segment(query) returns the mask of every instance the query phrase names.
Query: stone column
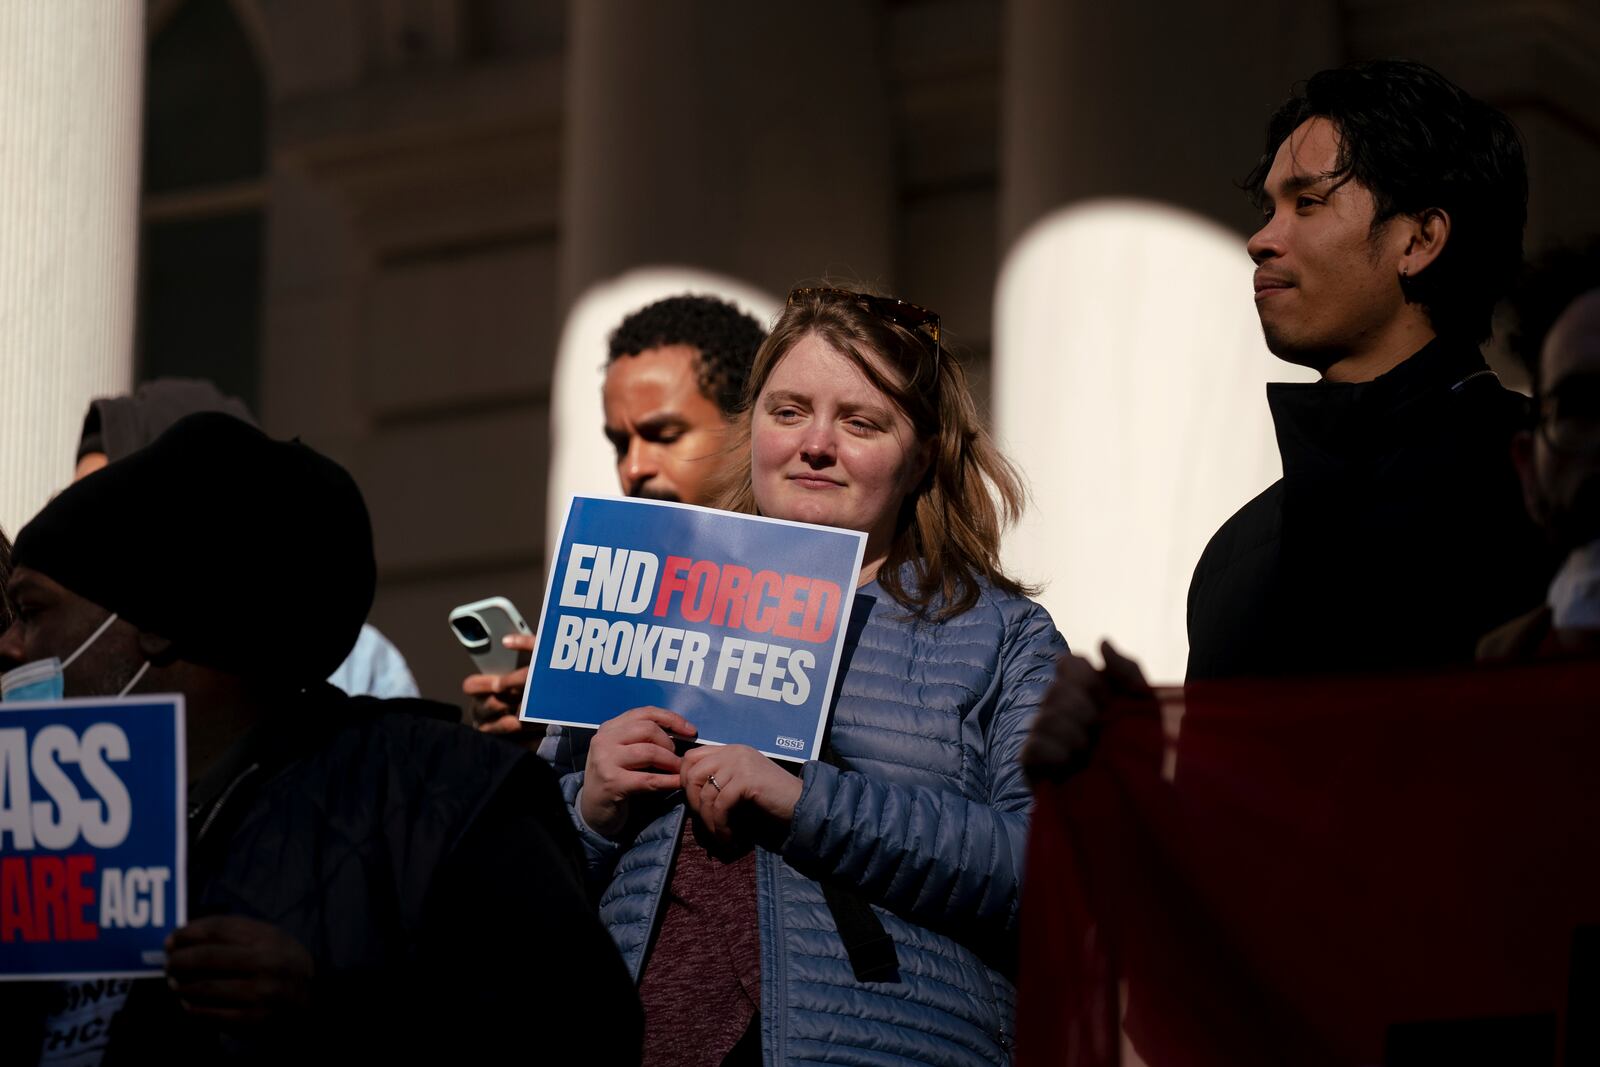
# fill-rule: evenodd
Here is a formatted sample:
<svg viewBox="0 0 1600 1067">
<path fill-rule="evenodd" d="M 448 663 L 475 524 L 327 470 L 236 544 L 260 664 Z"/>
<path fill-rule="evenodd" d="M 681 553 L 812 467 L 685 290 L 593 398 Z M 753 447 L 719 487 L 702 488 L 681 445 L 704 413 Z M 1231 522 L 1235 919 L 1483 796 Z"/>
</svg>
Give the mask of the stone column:
<svg viewBox="0 0 1600 1067">
<path fill-rule="evenodd" d="M 1186 662 L 1185 604 L 1188 581 L 1199 554 L 1216 525 L 1277 477 L 1278 460 L 1262 383 L 1304 376 L 1265 352 L 1251 300 L 1245 237 L 1255 220 L 1236 183 L 1261 155 L 1266 119 L 1296 81 L 1338 61 L 1335 4 L 1328 0 L 1287 8 L 1266 0 L 1163 6 L 1158 20 L 1144 6 L 1080 0 L 1011 0 L 1007 7 L 1002 74 L 1001 207 L 1002 268 L 996 302 L 994 408 L 998 434 L 1030 479 L 1034 501 L 1027 518 L 1007 543 L 1007 561 L 1026 577 L 1048 583 L 1043 600 L 1074 647 L 1084 651 L 1105 634 L 1145 662 L 1154 681 L 1179 681 Z"/>
<path fill-rule="evenodd" d="M 723 0 L 586 0 L 569 6 L 561 235 L 561 279 L 567 322 L 554 373 L 547 528 L 553 545 L 569 492 L 616 493 L 615 474 L 600 429 L 599 393 L 606 335 L 626 311 L 674 292 L 713 292 L 765 318 L 792 286 L 830 275 L 888 286 L 894 219 L 893 147 L 876 5 L 824 0 L 798 7 Z M 622 293 L 639 303 L 620 308 Z"/>
<path fill-rule="evenodd" d="M 798 7 L 725 0 L 586 0 L 570 5 L 563 199 L 563 282 L 569 302 L 591 284 L 645 264 L 680 264 L 738 277 L 777 293 L 795 281 L 833 270 L 881 282 L 889 261 L 893 211 L 892 142 L 875 6 L 840 0 L 821 0 Z"/>
<path fill-rule="evenodd" d="M 1340 62 L 1338 5 L 1332 0 L 1315 0 L 1290 7 L 1268 0 L 1223 0 L 1202 4 L 1162 4 L 1158 16 L 1145 4 L 1104 4 L 1093 0 L 1009 0 L 1003 41 L 1001 141 L 1001 239 L 1008 246 L 1051 209 L 1094 197 L 1139 197 L 1187 208 L 1241 232 L 1253 224 L 1253 211 L 1235 186 L 1260 154 L 1267 117 L 1296 81 Z"/>
<path fill-rule="evenodd" d="M 72 476 L 73 455 L 87 405 L 96 396 L 126 391 L 131 385 L 144 46 L 144 5 L 93 0 L 0 0 L 0 234 L 0 492 L 0 524 L 11 537 Z"/>
</svg>

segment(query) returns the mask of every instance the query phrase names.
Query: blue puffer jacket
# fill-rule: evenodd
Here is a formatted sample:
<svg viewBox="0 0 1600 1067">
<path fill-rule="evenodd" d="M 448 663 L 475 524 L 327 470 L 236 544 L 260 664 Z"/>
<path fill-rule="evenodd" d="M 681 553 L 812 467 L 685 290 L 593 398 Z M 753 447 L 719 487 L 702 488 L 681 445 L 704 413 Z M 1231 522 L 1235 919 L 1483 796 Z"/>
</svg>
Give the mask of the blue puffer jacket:
<svg viewBox="0 0 1600 1067">
<path fill-rule="evenodd" d="M 975 608 L 943 624 L 912 618 L 873 582 L 860 591 L 875 600 L 841 683 L 830 738 L 839 765 L 809 762 L 789 834 L 778 852 L 758 852 L 757 882 L 761 951 L 762 1045 L 767 1065 L 836 1064 L 881 1067 L 928 1064 L 968 1067 L 1009 1063 L 1013 1036 L 1014 988 L 996 964 L 1013 952 L 1030 798 L 1018 764 L 1019 750 L 1065 644 L 1042 606 L 986 587 Z M 589 831 L 575 814 L 581 771 L 562 782 L 601 893 L 600 912 L 637 981 L 663 900 L 685 812 L 680 800 L 621 845 Z M 817 878 L 831 878 L 864 894 L 897 948 L 899 982 L 858 983 Z"/>
</svg>

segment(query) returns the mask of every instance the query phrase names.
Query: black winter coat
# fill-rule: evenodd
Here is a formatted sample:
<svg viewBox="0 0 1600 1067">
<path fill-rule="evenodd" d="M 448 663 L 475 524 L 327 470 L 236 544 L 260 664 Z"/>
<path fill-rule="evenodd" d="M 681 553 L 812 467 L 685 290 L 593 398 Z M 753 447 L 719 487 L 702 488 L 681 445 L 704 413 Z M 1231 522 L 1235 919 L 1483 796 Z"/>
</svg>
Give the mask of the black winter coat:
<svg viewBox="0 0 1600 1067">
<path fill-rule="evenodd" d="M 161 980 L 137 982 L 111 1028 L 105 1067 L 131 1063 L 416 1063 L 420 1062 L 637 1064 L 642 1043 L 642 1012 L 629 975 L 582 888 L 581 851 L 553 772 L 523 750 L 455 724 L 457 709 L 424 701 L 353 698 L 319 685 L 269 730 L 258 731 L 190 792 L 189 916 L 238 915 L 266 921 L 300 941 L 316 962 L 311 1007 L 291 1024 L 229 1034 L 184 1013 Z M 0 1016 L 8 1031 L 0 1050 L 40 1028 L 18 1028 L 16 1000 Z"/>
<path fill-rule="evenodd" d="M 1534 606 L 1543 596 L 1555 563 L 1526 513 L 1510 455 L 1510 439 L 1522 423 L 1523 399 L 1502 387 L 1474 348 L 1437 340 L 1388 373 L 1368 383 L 1271 384 L 1267 388 L 1283 464 L 1283 477 L 1238 511 L 1214 534 L 1195 570 L 1188 599 L 1189 679 L 1389 671 L 1471 662 L 1476 641 L 1496 625 Z"/>
</svg>

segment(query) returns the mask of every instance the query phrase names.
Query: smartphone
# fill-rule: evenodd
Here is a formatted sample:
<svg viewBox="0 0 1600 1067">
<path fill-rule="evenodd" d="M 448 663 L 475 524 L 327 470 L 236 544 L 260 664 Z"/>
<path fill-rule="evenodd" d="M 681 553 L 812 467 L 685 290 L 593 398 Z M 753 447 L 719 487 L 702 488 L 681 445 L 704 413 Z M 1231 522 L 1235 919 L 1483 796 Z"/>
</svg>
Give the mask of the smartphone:
<svg viewBox="0 0 1600 1067">
<path fill-rule="evenodd" d="M 531 628 L 508 598 L 496 596 L 456 607 L 449 613 L 449 626 L 481 674 L 506 674 L 527 662 L 528 653 L 504 647 L 502 637 L 515 634 L 532 634 Z"/>
</svg>

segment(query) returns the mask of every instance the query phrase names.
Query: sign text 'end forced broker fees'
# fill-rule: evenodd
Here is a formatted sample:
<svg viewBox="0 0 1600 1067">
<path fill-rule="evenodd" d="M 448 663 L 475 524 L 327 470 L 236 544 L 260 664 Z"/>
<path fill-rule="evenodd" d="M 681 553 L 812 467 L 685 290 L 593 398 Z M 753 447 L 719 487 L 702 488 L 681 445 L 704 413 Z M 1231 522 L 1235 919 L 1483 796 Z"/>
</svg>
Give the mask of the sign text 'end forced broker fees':
<svg viewBox="0 0 1600 1067">
<path fill-rule="evenodd" d="M 634 707 L 653 705 L 674 710 L 695 724 L 701 741 L 747 744 L 778 758 L 805 760 L 817 755 L 854 599 L 865 536 L 856 532 L 654 501 L 574 497 L 553 562 L 521 719 L 592 728 Z"/>
</svg>

